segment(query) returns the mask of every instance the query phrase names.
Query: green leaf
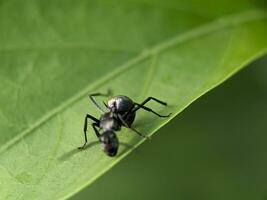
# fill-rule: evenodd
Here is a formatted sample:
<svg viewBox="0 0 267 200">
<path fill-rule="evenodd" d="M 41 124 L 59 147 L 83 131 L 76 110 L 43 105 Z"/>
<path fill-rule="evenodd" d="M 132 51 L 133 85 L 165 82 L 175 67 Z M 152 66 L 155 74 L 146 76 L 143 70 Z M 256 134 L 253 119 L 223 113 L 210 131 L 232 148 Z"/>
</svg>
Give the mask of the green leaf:
<svg viewBox="0 0 267 200">
<path fill-rule="evenodd" d="M 144 200 L 151 199 L 155 200 L 170 199 L 215 200 L 213 199 L 241 200 L 263 199 L 267 197 L 266 188 L 266 173 L 267 163 L 266 152 L 267 128 L 266 124 L 267 114 L 267 89 L 267 83 L 265 75 L 267 74 L 267 55 L 225 82 L 217 88 L 196 101 L 188 108 L 157 132 L 152 142 L 147 142 L 141 146 L 129 156 L 89 187 L 74 196 L 71 200 L 85 200 L 89 198 L 100 200 L 115 200 L 119 199 L 136 200 Z"/>
<path fill-rule="evenodd" d="M 262 9 L 264 2 L 242 1 L 233 5 L 231 1 L 214 2 L 204 1 L 200 5 L 193 1 L 117 1 L 40 1 L 29 0 L 22 3 L 17 0 L 1 2 L 0 33 L 0 55 L 1 59 L 0 78 L 1 82 L 0 117 L 1 144 L 0 157 L 0 193 L 2 199 L 56 199 L 68 197 L 93 181 L 110 168 L 144 140 L 127 129 L 118 133 L 121 143 L 119 155 L 115 158 L 109 158 L 102 152 L 92 131 L 88 131 L 89 142 L 94 142 L 84 151 L 78 151 L 77 147 L 83 144 L 83 123 L 85 114 L 89 113 L 98 117 L 99 113 L 88 101 L 86 95 L 91 92 L 99 91 L 104 92 L 109 88 L 113 89 L 114 94 L 125 94 L 140 103 L 146 96 L 154 96 L 169 103 L 168 108 L 151 103 L 149 106 L 161 113 L 173 113 L 172 117 L 165 119 L 160 119 L 150 113 L 140 112 L 133 127 L 149 136 L 196 99 L 228 78 L 251 61 L 267 52 L 266 30 L 267 20 L 266 10 Z"/>
</svg>

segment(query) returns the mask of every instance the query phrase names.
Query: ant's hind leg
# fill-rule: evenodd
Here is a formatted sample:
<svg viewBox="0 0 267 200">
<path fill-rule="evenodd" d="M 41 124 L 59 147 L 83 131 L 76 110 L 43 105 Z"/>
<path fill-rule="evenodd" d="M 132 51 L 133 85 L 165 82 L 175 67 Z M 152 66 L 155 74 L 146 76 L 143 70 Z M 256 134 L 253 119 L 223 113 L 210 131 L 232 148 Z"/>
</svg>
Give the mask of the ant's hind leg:
<svg viewBox="0 0 267 200">
<path fill-rule="evenodd" d="M 146 136 L 141 133 L 135 129 L 129 126 L 128 125 L 123 119 L 124 118 L 120 115 L 118 115 L 119 118 L 123 125 L 127 128 L 133 131 L 139 135 L 140 136 L 147 139 L 152 139 L 148 136 Z"/>
<path fill-rule="evenodd" d="M 85 118 L 84 127 L 84 131 L 83 129 L 84 133 L 84 136 L 85 142 L 83 146 L 77 148 L 80 149 L 84 149 L 85 145 L 86 147 L 87 141 L 87 133 L 88 119 L 90 119 L 96 122 L 92 124 L 94 124 L 98 126 L 99 126 L 99 120 L 92 116 L 88 114 L 87 114 Z"/>
<path fill-rule="evenodd" d="M 135 129 L 131 127 L 126 127 L 128 128 L 136 133 L 140 136 L 146 139 L 151 139 L 151 137 L 149 136 L 144 135 Z"/>
</svg>

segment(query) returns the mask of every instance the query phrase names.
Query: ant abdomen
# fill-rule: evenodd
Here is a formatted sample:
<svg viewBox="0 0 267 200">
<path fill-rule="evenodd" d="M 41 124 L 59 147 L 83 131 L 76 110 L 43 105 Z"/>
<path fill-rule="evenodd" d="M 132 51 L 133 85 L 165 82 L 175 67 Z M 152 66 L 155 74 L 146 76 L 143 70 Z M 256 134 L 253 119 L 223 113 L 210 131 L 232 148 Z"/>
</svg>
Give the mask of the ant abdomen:
<svg viewBox="0 0 267 200">
<path fill-rule="evenodd" d="M 102 134 L 99 138 L 99 140 L 102 146 L 103 150 L 108 156 L 112 157 L 116 155 L 118 151 L 119 143 L 119 141 L 116 135 L 113 131 L 106 131 L 102 133 Z"/>
</svg>

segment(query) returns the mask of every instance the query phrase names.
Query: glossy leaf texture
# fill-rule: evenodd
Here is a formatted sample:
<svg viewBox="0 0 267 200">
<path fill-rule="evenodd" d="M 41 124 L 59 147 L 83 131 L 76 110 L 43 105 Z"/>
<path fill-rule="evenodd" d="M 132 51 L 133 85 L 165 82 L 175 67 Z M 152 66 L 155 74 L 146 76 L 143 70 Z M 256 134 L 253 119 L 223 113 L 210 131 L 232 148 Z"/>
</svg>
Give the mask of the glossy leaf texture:
<svg viewBox="0 0 267 200">
<path fill-rule="evenodd" d="M 196 99 L 225 80 L 254 59 L 266 53 L 267 47 L 267 16 L 264 2 L 256 1 L 238 1 L 234 4 L 230 1 L 217 1 L 213 3 L 208 1 L 174 1 L 170 0 L 162 1 L 143 0 L 133 1 L 104 1 L 99 0 L 85 1 L 38 1 L 30 0 L 24 1 L 13 0 L 0 2 L 0 60 L 1 64 L 0 71 L 0 129 L 1 133 L 0 142 L 0 194 L 2 199 L 55 199 L 66 198 L 92 182 L 115 164 L 144 140 L 131 131 L 123 130 L 118 134 L 121 143 L 119 155 L 115 158 L 109 158 L 102 151 L 92 130 L 87 132 L 90 143 L 84 152 L 77 151 L 77 147 L 83 144 L 83 125 L 85 113 L 89 113 L 97 117 L 101 114 L 88 102 L 87 94 L 96 91 L 105 92 L 109 87 L 116 94 L 123 94 L 131 97 L 139 103 L 148 96 L 154 96 L 168 102 L 169 106 L 165 107 L 152 103 L 148 105 L 160 113 L 174 113 L 169 119 L 160 119 L 150 113 L 139 112 L 134 127 L 145 134 L 150 135 L 170 120 Z"/>
</svg>

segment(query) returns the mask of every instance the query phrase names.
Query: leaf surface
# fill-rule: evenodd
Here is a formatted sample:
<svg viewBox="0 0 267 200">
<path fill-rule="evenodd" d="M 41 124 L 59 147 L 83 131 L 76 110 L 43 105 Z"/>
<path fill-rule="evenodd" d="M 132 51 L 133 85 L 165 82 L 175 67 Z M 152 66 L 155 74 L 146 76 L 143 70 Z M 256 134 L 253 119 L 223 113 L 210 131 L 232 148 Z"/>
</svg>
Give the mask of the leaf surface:
<svg viewBox="0 0 267 200">
<path fill-rule="evenodd" d="M 152 103 L 148 105 L 162 114 L 173 112 L 169 119 L 160 119 L 150 113 L 139 111 L 134 127 L 145 134 L 150 135 L 170 120 L 196 99 L 225 80 L 253 60 L 267 52 L 267 45 L 267 16 L 259 1 L 244 1 L 235 7 L 228 1 L 212 3 L 204 2 L 200 5 L 193 1 L 126 1 L 46 1 L 27 1 L 23 4 L 16 0 L 3 2 L 0 8 L 1 12 L 0 49 L 1 64 L 0 73 L 1 87 L 0 114 L 1 147 L 0 156 L 0 191 L 2 199 L 53 199 L 66 198 L 92 182 L 143 141 L 139 136 L 128 130 L 123 130 L 117 134 L 121 142 L 119 155 L 115 158 L 109 158 L 102 151 L 92 130 L 88 131 L 89 144 L 84 152 L 77 151 L 77 147 L 83 144 L 83 123 L 86 112 L 98 117 L 100 113 L 88 102 L 87 94 L 93 92 L 104 92 L 110 87 L 115 94 L 127 95 L 139 103 L 148 96 L 153 96 L 168 102 L 168 108 Z M 18 12 L 11 12 L 15 7 Z"/>
</svg>

